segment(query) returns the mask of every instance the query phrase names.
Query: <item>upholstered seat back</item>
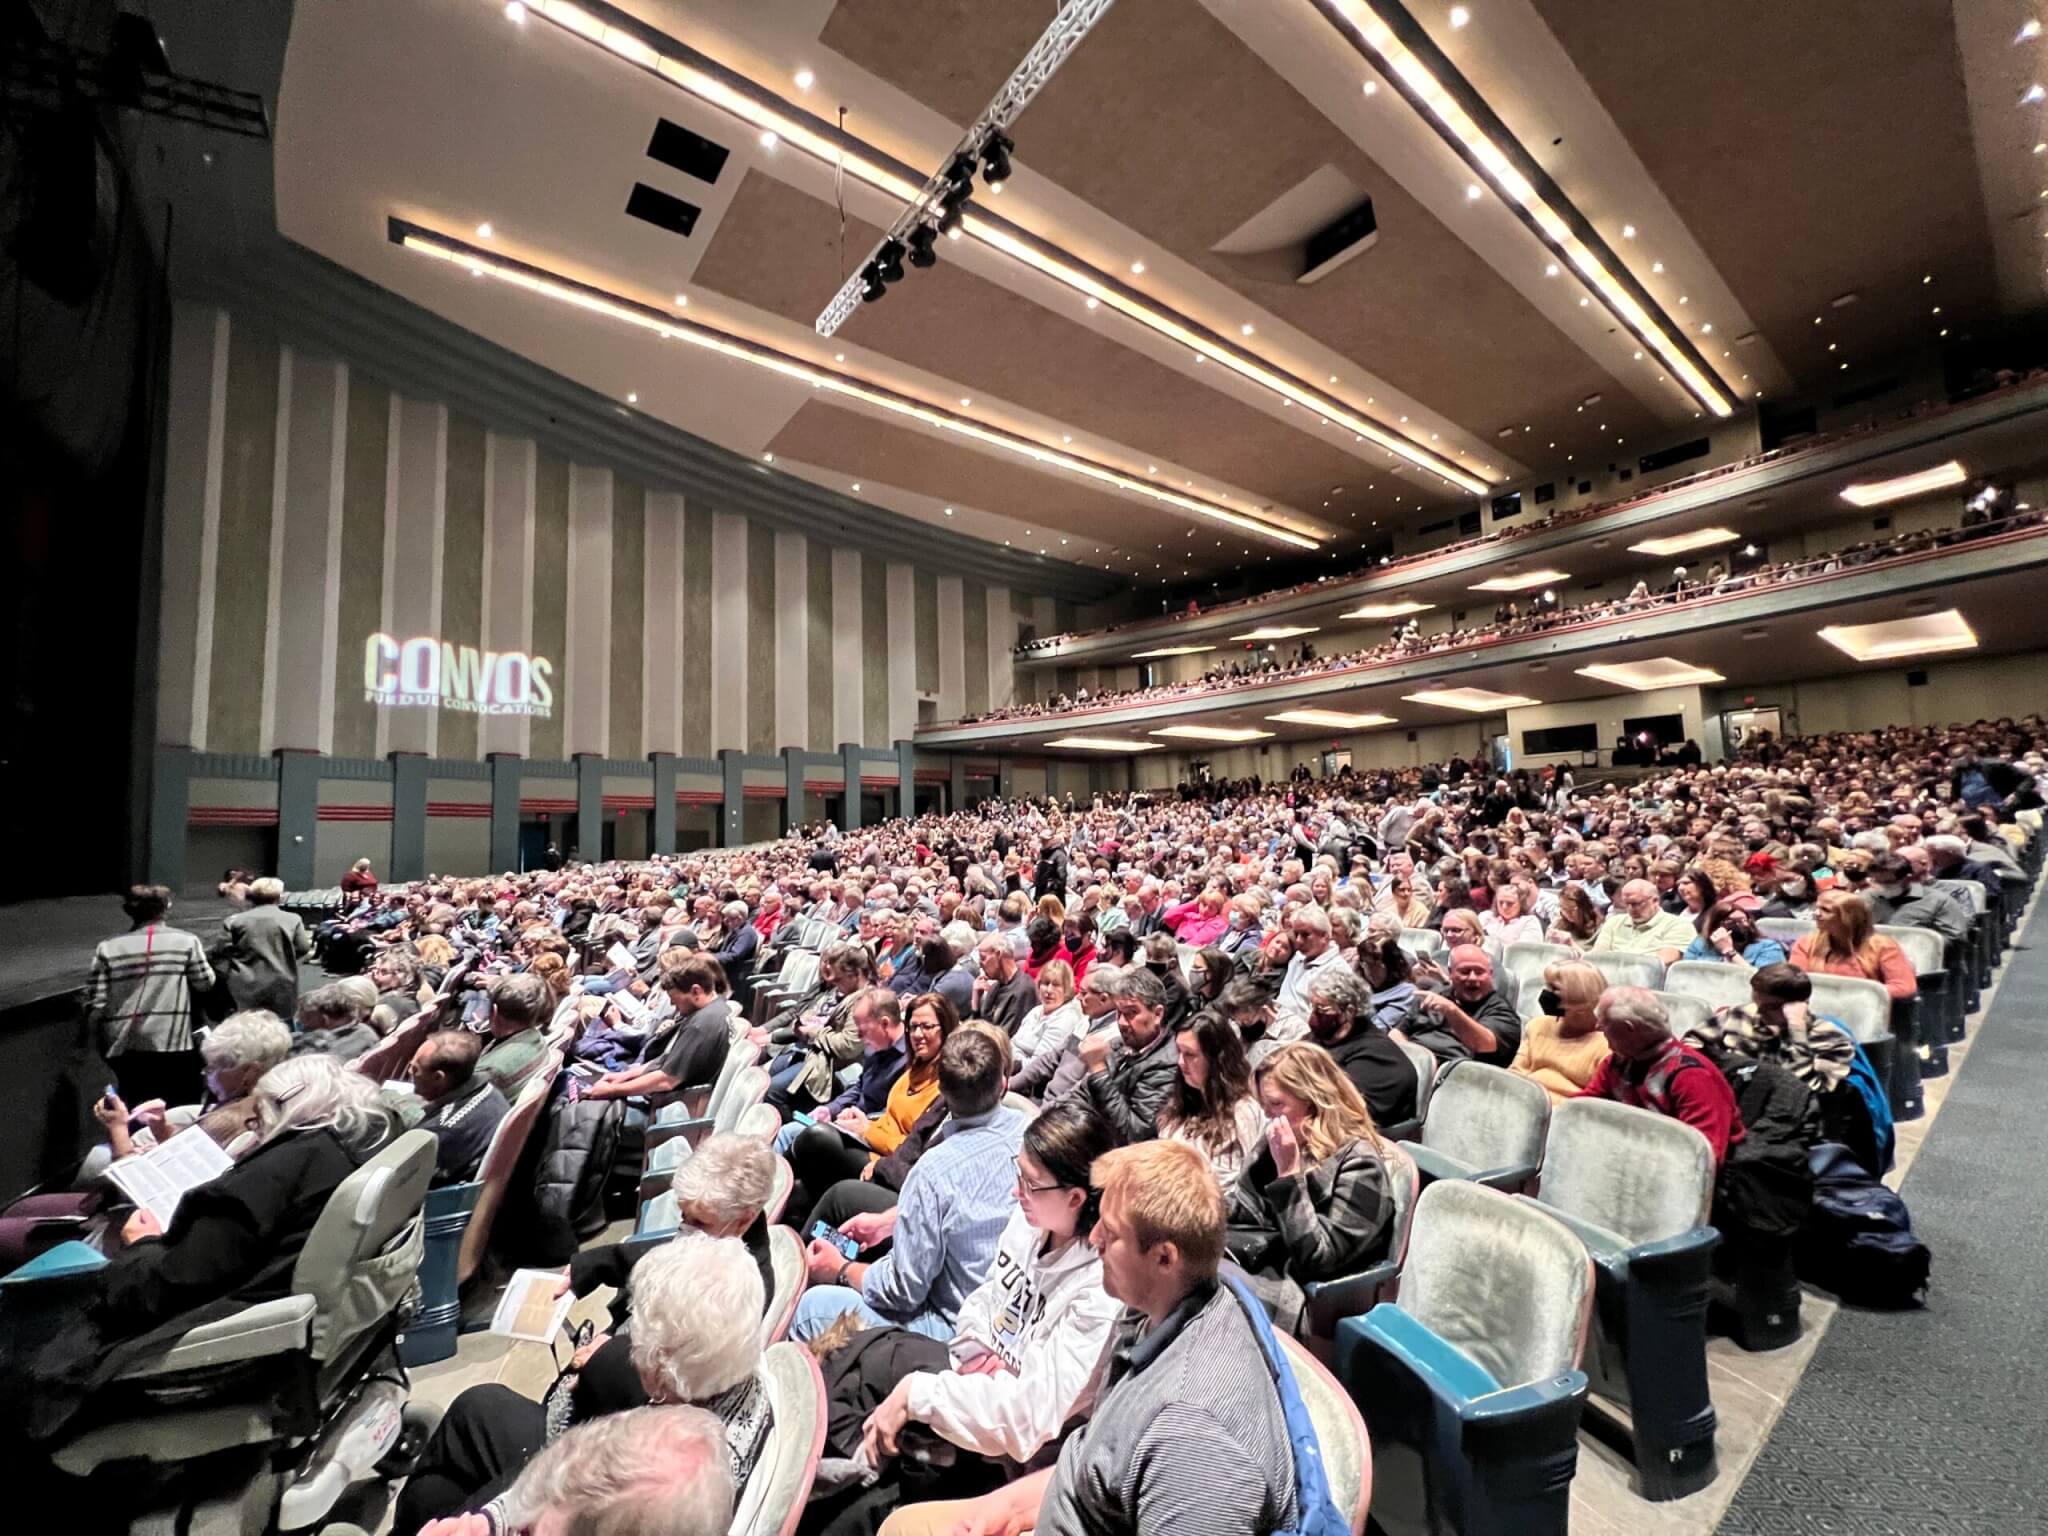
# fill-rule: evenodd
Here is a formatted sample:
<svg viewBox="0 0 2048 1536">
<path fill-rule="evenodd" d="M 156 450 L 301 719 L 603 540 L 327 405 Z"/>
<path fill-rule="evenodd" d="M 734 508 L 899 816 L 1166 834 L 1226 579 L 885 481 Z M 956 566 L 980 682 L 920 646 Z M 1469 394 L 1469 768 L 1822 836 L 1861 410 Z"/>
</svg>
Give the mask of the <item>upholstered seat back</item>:
<svg viewBox="0 0 2048 1536">
<path fill-rule="evenodd" d="M 757 1064 L 761 1049 L 743 1038 L 729 1046 L 705 1109 L 706 1116 L 715 1116 L 731 1090 L 733 1081 L 740 1072 Z"/>
<path fill-rule="evenodd" d="M 750 1109 L 764 1101 L 769 1085 L 769 1073 L 761 1067 L 749 1065 L 737 1072 L 729 1084 L 725 1098 L 714 1111 L 713 1132 L 729 1132 L 736 1128 L 741 1117 Z"/>
<path fill-rule="evenodd" d="M 1357 1405 L 1326 1367 L 1295 1339 L 1281 1333 L 1277 1336 L 1316 1435 L 1330 1499 L 1356 1530 L 1363 1531 L 1371 1498 L 1372 1460 L 1368 1435 Z"/>
<path fill-rule="evenodd" d="M 1524 1018 L 1536 1016 L 1535 999 L 1541 990 L 1543 970 L 1550 964 L 1576 959 L 1574 951 L 1563 945 L 1532 941 L 1507 944 L 1503 952 L 1500 970 L 1496 977 L 1496 985 L 1509 999 L 1522 999 L 1518 1010 Z"/>
<path fill-rule="evenodd" d="M 1400 1047 L 1416 1070 L 1418 1082 L 1415 1116 L 1418 1120 L 1426 1117 L 1433 1094 L 1436 1074 L 1439 1064 L 1436 1057 L 1427 1048 L 1410 1041 L 1403 1041 Z"/>
<path fill-rule="evenodd" d="M 1397 936 L 1397 944 L 1411 955 L 1428 958 L 1442 957 L 1446 947 L 1440 934 L 1430 929 L 1402 928 Z"/>
<path fill-rule="evenodd" d="M 819 1367 L 806 1346 L 782 1342 L 763 1353 L 760 1377 L 771 1407 L 771 1426 L 745 1487 L 738 1492 L 730 1536 L 790 1536 L 801 1520 L 823 1450 L 825 1427 L 825 1389 Z"/>
<path fill-rule="evenodd" d="M 1555 1107 L 1549 1128 L 1537 1197 L 1545 1204 L 1620 1237 L 1632 1247 L 1678 1236 L 1706 1222 L 1712 1194 L 1715 1167 L 1709 1142 L 1697 1129 L 1669 1116 L 1600 1099 L 1570 1099 Z"/>
<path fill-rule="evenodd" d="M 1455 1159 L 1474 1170 L 1535 1166 L 1540 1162 L 1549 1112 L 1549 1094 L 1534 1080 L 1480 1062 L 1464 1061 L 1447 1068 L 1436 1084 L 1422 1131 L 1422 1145 Z"/>
<path fill-rule="evenodd" d="M 1816 924 L 1810 919 L 1764 917 L 1756 920 L 1757 931 L 1761 936 L 1778 941 L 1788 953 L 1798 940 L 1815 931 Z"/>
<path fill-rule="evenodd" d="M 559 1061 L 557 1057 L 553 1065 L 530 1078 L 511 1108 L 494 1131 L 478 1170 L 478 1180 L 483 1187 L 464 1233 L 458 1260 L 458 1283 L 466 1283 L 481 1264 L 498 1211 L 503 1204 L 526 1143 L 542 1113 Z"/>
<path fill-rule="evenodd" d="M 1665 1007 L 1672 1033 L 1682 1037 L 1690 1030 L 1704 1027 L 1711 1022 L 1714 1009 L 1703 999 L 1695 996 L 1669 991 L 1657 991 L 1653 993 Z"/>
<path fill-rule="evenodd" d="M 1902 950 L 1918 975 L 1935 975 L 1946 971 L 1945 943 L 1940 934 L 1931 929 L 1902 925 L 1878 925 L 1877 932 L 1892 939 Z"/>
<path fill-rule="evenodd" d="M 768 1299 L 763 1321 L 763 1348 L 776 1343 L 786 1336 L 807 1278 L 804 1241 L 792 1228 L 776 1224 L 769 1232 L 771 1265 L 774 1277 L 774 1292 Z"/>
<path fill-rule="evenodd" d="M 1593 1291 L 1592 1263 L 1583 1244 L 1560 1222 L 1530 1203 L 1463 1180 L 1436 1181 L 1421 1194 L 1399 1292 L 1400 1309 L 1481 1366 L 1502 1389 L 1535 1382 L 1579 1366 L 1587 1335 Z"/>
<path fill-rule="evenodd" d="M 1610 986 L 1632 986 L 1655 990 L 1665 987 L 1666 966 L 1656 954 L 1646 954 L 1593 951 L 1583 958 L 1599 970 Z"/>
<path fill-rule="evenodd" d="M 313 1297 L 316 1308 L 312 1326 L 312 1355 L 323 1362 L 394 1312 L 413 1285 L 424 1253 L 423 1207 L 435 1165 L 437 1144 L 430 1132 L 415 1130 L 403 1133 L 344 1180 L 327 1201 L 293 1267 L 292 1290 Z"/>
<path fill-rule="evenodd" d="M 774 1106 L 764 1102 L 754 1104 L 741 1113 L 734 1127 L 736 1133 L 744 1136 L 750 1135 L 771 1143 L 781 1126 L 780 1116 Z"/>
<path fill-rule="evenodd" d="M 1812 990 L 1809 1008 L 1813 1016 L 1837 1021 L 1858 1042 L 1865 1045 L 1890 1041 L 1891 1000 L 1883 983 L 1858 977 L 1843 977 L 1814 972 L 1811 976 Z"/>
<path fill-rule="evenodd" d="M 1660 991 L 1699 998 L 1712 1010 L 1748 1003 L 1751 999 L 1750 981 L 1754 969 L 1746 964 L 1681 960 L 1668 967 Z"/>
</svg>

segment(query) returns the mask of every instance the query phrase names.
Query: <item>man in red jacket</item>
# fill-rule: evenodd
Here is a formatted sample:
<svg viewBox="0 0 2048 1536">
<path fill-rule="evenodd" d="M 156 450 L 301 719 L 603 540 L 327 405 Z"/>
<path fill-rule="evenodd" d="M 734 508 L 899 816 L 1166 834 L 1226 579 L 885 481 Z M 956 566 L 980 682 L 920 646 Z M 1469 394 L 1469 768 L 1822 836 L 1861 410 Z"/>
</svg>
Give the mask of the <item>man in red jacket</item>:
<svg viewBox="0 0 2048 1536">
<path fill-rule="evenodd" d="M 1717 1169 L 1725 1160 L 1729 1149 L 1743 1140 L 1745 1131 L 1732 1090 L 1720 1071 L 1704 1055 L 1674 1038 L 1665 1006 L 1650 990 L 1619 985 L 1603 992 L 1596 1005 L 1596 1020 L 1612 1051 L 1579 1096 L 1604 1098 L 1674 1117 L 1700 1130 L 1710 1143 Z"/>
</svg>

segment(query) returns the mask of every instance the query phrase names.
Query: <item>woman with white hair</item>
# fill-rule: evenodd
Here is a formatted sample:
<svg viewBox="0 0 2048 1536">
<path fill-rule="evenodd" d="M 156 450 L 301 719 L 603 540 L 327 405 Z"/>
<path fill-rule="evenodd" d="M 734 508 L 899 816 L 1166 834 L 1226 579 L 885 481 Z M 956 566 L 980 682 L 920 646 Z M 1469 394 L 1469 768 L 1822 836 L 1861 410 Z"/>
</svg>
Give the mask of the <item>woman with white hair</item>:
<svg viewBox="0 0 2048 1536">
<path fill-rule="evenodd" d="M 200 1046 L 205 1076 L 205 1095 L 200 1104 L 167 1108 L 159 1099 L 129 1109 L 118 1097 L 96 1101 L 93 1112 L 107 1129 L 112 1153 L 116 1159 L 128 1156 L 194 1126 L 234 1156 L 257 1145 L 254 1091 L 260 1079 L 291 1054 L 292 1034 L 277 1017 L 264 1010 L 248 1010 L 232 1015 L 206 1032 Z M 130 1133 L 134 1118 L 144 1123 L 137 1133 Z"/>
<path fill-rule="evenodd" d="M 38 1442 L 53 1437 L 70 1422 L 86 1396 L 177 1335 L 210 1319 L 289 1294 L 294 1263 L 335 1188 L 383 1145 L 394 1129 L 373 1084 L 327 1055 L 290 1058 L 265 1072 L 252 1092 L 256 1146 L 215 1180 L 185 1193 L 167 1230 L 145 1210 L 134 1211 L 121 1228 L 112 1262 L 93 1276 L 93 1290 L 53 1338 L 0 1337 L 0 1358 L 9 1362 L 0 1386 L 20 1386 L 28 1397 L 28 1432 Z"/>
<path fill-rule="evenodd" d="M 761 1275 L 747 1249 L 737 1241 L 688 1230 L 650 1253 L 633 1269 L 629 1356 L 644 1396 L 635 1406 L 684 1405 L 705 1409 L 722 1424 L 733 1489 L 743 1490 L 771 1426 L 771 1409 L 759 1376 L 764 1331 L 755 1323 L 766 1307 Z M 394 1536 L 413 1536 L 427 1521 L 485 1507 L 505 1489 L 542 1447 L 579 1424 L 606 1422 L 617 1414 L 584 1412 L 581 1392 L 553 1393 L 541 1404 L 494 1382 L 462 1392 L 428 1441 L 398 1501 L 393 1526 Z M 591 1348 L 586 1345 L 573 1364 L 582 1365 Z"/>
</svg>

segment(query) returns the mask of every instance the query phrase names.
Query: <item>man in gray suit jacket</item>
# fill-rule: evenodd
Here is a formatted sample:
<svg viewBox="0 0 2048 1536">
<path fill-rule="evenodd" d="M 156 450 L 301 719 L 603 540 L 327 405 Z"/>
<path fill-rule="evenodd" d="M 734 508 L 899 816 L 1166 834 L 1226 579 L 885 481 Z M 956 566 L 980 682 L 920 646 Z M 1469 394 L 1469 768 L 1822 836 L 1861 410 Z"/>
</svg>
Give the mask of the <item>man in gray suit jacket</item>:
<svg viewBox="0 0 2048 1536">
<path fill-rule="evenodd" d="M 312 957 L 312 936 L 298 916 L 279 907 L 283 892 L 282 882 L 272 877 L 253 881 L 249 889 L 250 908 L 227 918 L 223 925 L 228 944 L 227 986 L 237 1009 L 266 1008 L 288 1023 L 295 1018 L 298 1006 L 300 961 Z"/>
</svg>

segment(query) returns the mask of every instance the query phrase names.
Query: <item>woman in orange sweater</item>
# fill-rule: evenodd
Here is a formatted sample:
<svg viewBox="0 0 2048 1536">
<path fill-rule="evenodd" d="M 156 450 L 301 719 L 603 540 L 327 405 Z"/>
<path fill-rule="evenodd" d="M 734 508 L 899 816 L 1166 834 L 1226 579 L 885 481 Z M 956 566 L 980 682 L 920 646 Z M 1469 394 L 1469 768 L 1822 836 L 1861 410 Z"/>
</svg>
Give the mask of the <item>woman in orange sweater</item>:
<svg viewBox="0 0 2048 1536">
<path fill-rule="evenodd" d="M 1795 942 L 1789 962 L 1803 971 L 1880 981 L 1894 1000 L 1917 996 L 1917 977 L 1913 965 L 1893 940 L 1875 932 L 1869 908 L 1859 894 L 1835 888 L 1821 895 L 1815 907 L 1816 930 Z"/>
<path fill-rule="evenodd" d="M 938 1059 L 943 1044 L 960 1022 L 956 1008 L 945 996 L 926 992 L 908 1000 L 904 1030 L 907 1064 L 891 1088 L 882 1115 L 869 1121 L 856 1110 L 845 1110 L 830 1124 L 820 1122 L 801 1133 L 790 1147 L 790 1159 L 796 1182 L 785 1208 L 784 1222 L 805 1233 L 808 1225 L 808 1210 L 815 1198 L 840 1180 L 869 1177 L 875 1164 L 901 1146 L 920 1117 L 939 1099 Z"/>
</svg>

